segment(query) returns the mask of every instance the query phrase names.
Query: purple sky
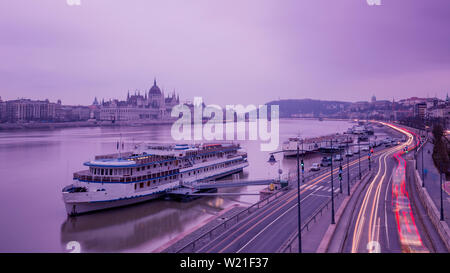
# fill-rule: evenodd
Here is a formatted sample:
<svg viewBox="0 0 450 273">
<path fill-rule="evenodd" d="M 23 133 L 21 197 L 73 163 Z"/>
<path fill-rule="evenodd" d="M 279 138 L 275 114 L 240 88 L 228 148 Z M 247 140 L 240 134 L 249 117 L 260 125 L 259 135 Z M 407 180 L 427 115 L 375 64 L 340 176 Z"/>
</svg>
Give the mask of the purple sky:
<svg viewBox="0 0 450 273">
<path fill-rule="evenodd" d="M 1 0 L 0 5 L 0 95 L 4 100 L 20 97 L 39 99 L 62 100 L 64 104 L 90 104 L 96 95 L 99 99 L 124 98 L 128 90 L 149 90 L 156 75 L 159 84 L 166 92 L 179 91 L 182 99 L 190 99 L 194 96 L 203 96 L 206 103 L 227 104 L 235 103 L 256 104 L 279 98 L 308 98 L 346 100 L 350 101 L 367 100 L 374 94 L 380 99 L 402 98 L 412 96 L 445 96 L 450 89 L 450 0 L 382 0 L 382 6 L 368 6 L 365 0 L 111 0 L 81 0 L 81 6 L 68 6 L 65 0 Z"/>
</svg>

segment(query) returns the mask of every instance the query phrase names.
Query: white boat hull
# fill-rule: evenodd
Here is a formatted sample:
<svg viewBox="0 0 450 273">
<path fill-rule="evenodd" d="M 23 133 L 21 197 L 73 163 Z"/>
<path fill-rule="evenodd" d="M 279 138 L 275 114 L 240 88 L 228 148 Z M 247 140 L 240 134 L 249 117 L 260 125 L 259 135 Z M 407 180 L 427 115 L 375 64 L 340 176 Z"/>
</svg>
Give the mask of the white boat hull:
<svg viewBox="0 0 450 273">
<path fill-rule="evenodd" d="M 83 202 L 65 203 L 66 210 L 68 215 L 73 216 L 96 211 L 126 206 L 148 201 L 161 197 L 164 194 L 160 193 L 158 194 L 153 194 L 146 196 L 137 197 L 125 199 L 108 201 L 88 202 Z"/>
</svg>

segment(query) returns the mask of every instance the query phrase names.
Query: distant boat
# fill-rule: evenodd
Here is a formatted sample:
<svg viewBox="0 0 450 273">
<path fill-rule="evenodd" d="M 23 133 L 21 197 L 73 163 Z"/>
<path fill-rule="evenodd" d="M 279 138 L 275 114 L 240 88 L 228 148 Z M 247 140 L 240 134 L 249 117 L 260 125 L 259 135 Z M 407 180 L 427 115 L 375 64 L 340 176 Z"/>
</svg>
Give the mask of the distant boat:
<svg viewBox="0 0 450 273">
<path fill-rule="evenodd" d="M 317 120 L 322 121 L 323 121 L 323 118 L 321 117 Z"/>
</svg>

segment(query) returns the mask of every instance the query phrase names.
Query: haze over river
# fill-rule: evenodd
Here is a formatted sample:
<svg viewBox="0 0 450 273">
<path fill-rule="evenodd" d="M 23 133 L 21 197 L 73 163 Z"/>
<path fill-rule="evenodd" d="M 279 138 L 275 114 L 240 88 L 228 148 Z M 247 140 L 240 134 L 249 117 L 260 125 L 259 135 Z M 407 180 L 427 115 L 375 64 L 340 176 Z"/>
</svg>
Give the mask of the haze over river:
<svg viewBox="0 0 450 273">
<path fill-rule="evenodd" d="M 71 218 L 67 217 L 61 193 L 63 187 L 72 183 L 72 173 L 86 168 L 82 164 L 100 154 L 115 153 L 117 141 L 122 137 L 125 142 L 125 150 L 131 150 L 133 143 L 148 142 L 171 143 L 170 126 L 147 126 L 142 127 L 73 128 L 57 130 L 0 132 L 0 252 L 66 252 L 66 244 L 70 241 L 78 241 L 81 245 L 81 252 L 148 252 L 157 249 L 182 233 L 192 229 L 223 210 L 237 204 L 245 206 L 260 200 L 258 195 L 248 195 L 228 197 L 206 197 L 187 203 L 181 203 L 173 201 L 157 200 L 137 205 Z M 345 131 L 352 125 L 347 121 L 292 120 L 280 120 L 280 145 L 290 137 L 310 137 Z M 241 175 L 242 179 L 273 178 L 277 176 L 278 163 L 272 166 L 267 163 L 269 153 L 260 151 L 260 141 L 240 141 L 242 147 L 247 150 L 250 165 Z M 285 159 L 280 162 L 284 175 L 295 168 L 295 159 Z M 254 186 L 226 190 L 232 192 L 258 192 L 265 186 Z M 276 157 L 282 159 L 281 154 Z"/>
</svg>

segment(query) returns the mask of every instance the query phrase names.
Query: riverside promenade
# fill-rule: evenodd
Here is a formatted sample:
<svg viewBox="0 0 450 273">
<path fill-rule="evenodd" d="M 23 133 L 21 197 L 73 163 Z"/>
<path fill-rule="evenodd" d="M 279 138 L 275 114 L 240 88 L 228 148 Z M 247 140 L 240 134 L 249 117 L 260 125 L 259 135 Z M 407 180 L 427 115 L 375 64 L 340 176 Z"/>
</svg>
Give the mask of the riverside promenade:
<svg viewBox="0 0 450 273">
<path fill-rule="evenodd" d="M 434 145 L 429 141 L 424 144 L 423 153 L 423 165 L 422 162 L 422 150 L 417 155 L 417 170 L 421 178 L 423 178 L 425 186 L 429 194 L 437 209 L 440 210 L 441 207 L 440 202 L 440 175 L 438 170 L 434 164 L 432 157 L 433 149 Z M 447 224 L 450 225 L 450 181 L 446 181 L 444 174 L 442 178 L 444 186 L 443 197 L 444 219 Z M 422 165 L 423 167 L 423 173 L 422 170 Z"/>
</svg>

